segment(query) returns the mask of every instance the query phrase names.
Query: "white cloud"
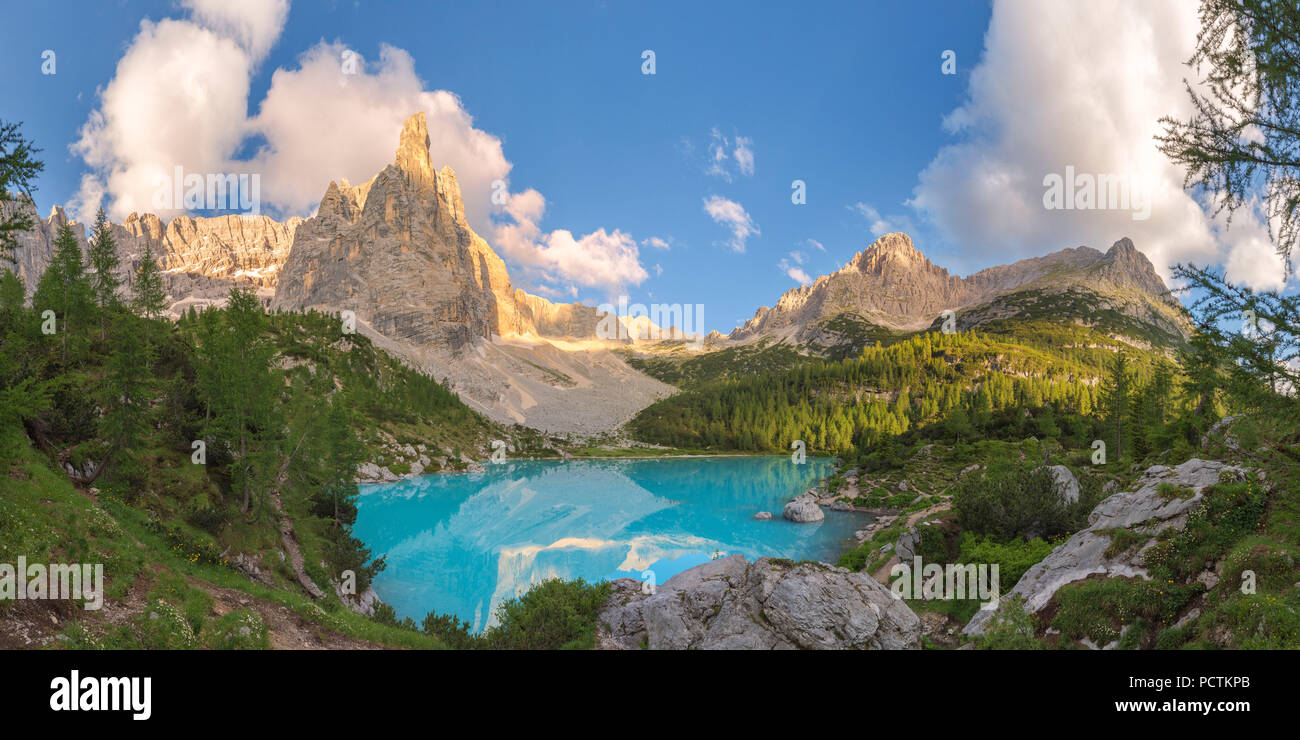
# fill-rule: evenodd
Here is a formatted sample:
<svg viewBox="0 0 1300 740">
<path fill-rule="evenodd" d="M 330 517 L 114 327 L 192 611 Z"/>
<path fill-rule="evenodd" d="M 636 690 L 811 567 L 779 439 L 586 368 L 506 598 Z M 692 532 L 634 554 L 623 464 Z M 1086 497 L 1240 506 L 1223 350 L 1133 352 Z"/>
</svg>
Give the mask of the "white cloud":
<svg viewBox="0 0 1300 740">
<path fill-rule="evenodd" d="M 667 240 L 657 237 L 651 237 L 641 241 L 642 246 L 649 246 L 654 248 L 667 250 L 671 248 L 671 238 Z"/>
<path fill-rule="evenodd" d="M 183 0 L 181 4 L 191 10 L 193 18 L 205 26 L 227 37 L 235 39 L 257 62 L 264 58 L 280 34 L 288 14 L 289 0 Z"/>
<path fill-rule="evenodd" d="M 378 64 L 360 64 L 356 74 L 340 73 L 345 45 L 318 43 L 301 56 L 297 69 L 277 69 L 257 115 L 251 122 L 254 130 L 266 137 L 266 144 L 254 157 L 256 169 L 262 173 L 262 196 L 286 214 L 305 214 L 313 209 L 330 181 L 343 177 L 354 183 L 366 181 L 393 160 L 403 122 L 417 110 L 427 113 L 431 157 L 436 167 L 448 165 L 455 171 L 472 228 L 484 236 L 491 234 L 492 182 L 508 179 L 512 165 L 504 155 L 500 139 L 474 127 L 474 121 L 454 94 L 443 90 L 427 91 L 415 72 L 413 59 L 405 50 L 382 45 Z"/>
<path fill-rule="evenodd" d="M 874 237 L 900 230 L 894 227 L 892 222 L 883 218 L 879 212 L 873 207 L 863 202 L 858 202 L 848 206 L 849 209 L 855 211 L 869 222 L 869 228 Z"/>
<path fill-rule="evenodd" d="M 1242 274 L 1249 255 L 1257 254 L 1249 214 L 1240 214 L 1216 244 L 1219 227 L 1183 188 L 1183 173 L 1156 150 L 1153 137 L 1162 130 L 1157 119 L 1165 115 L 1186 119 L 1192 110 L 1182 80 L 1195 74 L 1183 64 L 1192 52 L 1198 28 L 1197 5 L 1179 0 L 1155 0 L 1139 3 L 1105 0 L 1089 3 L 1045 3 L 1034 0 L 996 0 L 982 58 L 972 72 L 967 101 L 947 116 L 943 125 L 959 142 L 943 148 L 921 174 L 910 204 L 929 219 L 955 245 L 972 251 L 971 267 L 1083 244 L 1104 250 L 1120 237 L 1129 236 L 1165 277 L 1172 262 L 1224 260 Z M 1049 210 L 1044 207 L 1044 178 L 1053 173 L 1063 175 L 1068 165 L 1078 173 L 1113 175 L 1146 184 L 1151 216 L 1135 221 L 1133 203 L 1129 210 Z"/>
<path fill-rule="evenodd" d="M 87 222 L 102 201 L 114 220 L 120 221 L 132 212 L 154 212 L 165 220 L 183 211 L 153 206 L 160 177 L 170 177 L 177 165 L 187 173 L 255 173 L 261 176 L 261 210 L 280 216 L 310 215 L 331 180 L 366 181 L 393 160 L 403 120 L 418 111 L 426 112 L 432 160 L 437 167 L 449 164 L 456 173 L 471 226 L 486 238 L 499 232 L 493 214 L 512 220 L 516 212 L 533 219 L 505 226 L 506 254 L 549 280 L 609 289 L 646 279 L 633 239 L 619 230 L 600 229 L 580 238 L 563 229 L 544 235 L 537 226 L 546 202 L 535 190 L 509 197 L 516 210 L 492 204 L 493 181 L 509 182 L 511 168 L 498 137 L 479 129 L 453 92 L 426 89 L 407 51 L 382 45 L 377 63 L 358 58 L 354 74 L 344 73 L 343 44 L 319 42 L 299 56 L 296 67 L 275 69 L 265 98 L 250 101 L 251 74 L 281 34 L 289 7 L 285 0 L 182 0 L 189 18 L 142 22 L 72 149 L 90 166 L 71 205 L 80 220 Z M 263 141 L 248 160 L 235 160 L 236 153 L 255 136 Z"/>
<path fill-rule="evenodd" d="M 752 149 L 752 139 L 745 137 L 736 136 L 735 141 L 735 146 L 732 153 L 734 158 L 741 173 L 747 176 L 753 176 L 755 167 L 754 164 L 754 153 Z"/>
<path fill-rule="evenodd" d="M 789 277 L 802 285 L 807 285 L 812 284 L 813 280 L 806 271 L 796 265 L 801 265 L 804 260 L 803 254 L 798 251 L 792 251 L 787 258 L 781 259 L 778 263 L 778 269 Z"/>
<path fill-rule="evenodd" d="M 723 135 L 718 128 L 714 127 L 711 132 L 711 140 L 708 148 L 709 154 L 706 174 L 719 177 L 728 182 L 732 181 L 735 175 L 733 169 L 746 176 L 753 176 L 755 169 L 755 161 L 752 138 L 737 135 L 733 138 Z M 688 140 L 684 140 L 688 147 L 687 152 L 694 150 Z"/>
<path fill-rule="evenodd" d="M 141 21 L 140 30 L 118 64 L 115 75 L 100 95 L 100 106 L 91 115 L 71 148 L 93 169 L 70 205 L 81 221 L 88 222 L 103 195 L 110 197 L 110 213 L 117 221 L 132 211 L 153 212 L 153 197 L 161 177 L 170 177 L 176 166 L 199 173 L 234 171 L 230 156 L 248 133 L 246 114 L 253 58 L 237 42 L 194 23 L 167 19 L 159 22 Z M 177 211 L 163 212 L 159 216 L 172 217 Z"/>
<path fill-rule="evenodd" d="M 704 210 L 714 221 L 726 227 L 731 231 L 732 237 L 727 243 L 734 251 L 741 253 L 745 251 L 747 241 L 751 236 L 760 235 L 760 230 L 751 217 L 739 203 L 719 196 L 711 196 L 704 200 Z"/>
<path fill-rule="evenodd" d="M 494 240 L 505 256 L 523 266 L 531 279 L 546 282 L 564 281 L 604 289 L 611 295 L 628 286 L 639 284 L 650 276 L 640 264 L 637 243 L 630 235 L 618 230 L 609 233 L 603 228 L 579 238 L 567 230 L 555 230 L 546 235 L 538 225 L 545 213 L 545 198 L 533 188 L 520 193 L 509 195 L 505 208 L 505 217 L 493 225 Z"/>
<path fill-rule="evenodd" d="M 805 241 L 810 246 L 820 251 L 824 252 L 825 248 L 824 244 L 817 240 L 810 238 Z"/>
</svg>

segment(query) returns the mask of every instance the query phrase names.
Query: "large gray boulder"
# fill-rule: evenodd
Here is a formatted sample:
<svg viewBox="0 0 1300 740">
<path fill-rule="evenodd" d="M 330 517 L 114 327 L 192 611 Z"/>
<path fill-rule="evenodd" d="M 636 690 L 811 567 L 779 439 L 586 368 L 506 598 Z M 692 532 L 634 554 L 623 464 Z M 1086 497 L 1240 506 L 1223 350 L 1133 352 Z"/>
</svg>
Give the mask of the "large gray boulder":
<svg viewBox="0 0 1300 740">
<path fill-rule="evenodd" d="M 1072 504 L 1078 501 L 1080 494 L 1080 487 L 1078 481 L 1068 467 L 1061 465 L 1048 466 L 1053 476 L 1056 492 L 1063 502 L 1067 504 Z"/>
<path fill-rule="evenodd" d="M 901 562 L 910 563 L 916 556 L 915 550 L 921 539 L 921 535 L 917 529 L 914 527 L 907 530 L 900 535 L 896 541 L 895 546 L 895 553 Z"/>
<path fill-rule="evenodd" d="M 1024 597 L 1025 610 L 1033 614 L 1046 606 L 1061 587 L 1093 576 L 1151 578 L 1142 564 L 1142 557 L 1155 540 L 1155 535 L 1169 527 L 1179 531 L 1186 526 L 1188 515 L 1204 500 L 1203 489 L 1218 482 L 1225 470 L 1239 477 L 1245 473 L 1239 468 L 1215 461 L 1192 459 L 1176 467 L 1157 465 L 1146 469 L 1135 490 L 1115 494 L 1102 501 L 1089 516 L 1089 526 L 1075 534 L 1024 574 L 1010 592 Z M 1145 543 L 1109 558 L 1105 554 L 1111 542 L 1111 529 L 1129 529 L 1149 536 Z M 966 635 L 981 635 L 993 612 L 980 610 L 963 630 Z M 1169 483 L 1192 492 L 1191 496 L 1166 498 L 1159 493 L 1160 484 Z"/>
<path fill-rule="evenodd" d="M 782 512 L 783 517 L 791 521 L 801 523 L 821 521 L 824 519 L 824 513 L 816 502 L 816 497 L 811 494 L 803 494 L 785 505 Z"/>
<path fill-rule="evenodd" d="M 890 590 L 867 575 L 811 561 L 797 564 L 763 557 L 752 563 L 739 554 L 706 563 L 678 574 L 660 586 L 653 595 L 641 594 L 639 581 L 624 579 L 615 580 L 613 593 L 598 618 L 598 646 L 603 649 L 909 649 L 919 647 L 920 620 L 903 601 L 894 598 Z"/>
</svg>

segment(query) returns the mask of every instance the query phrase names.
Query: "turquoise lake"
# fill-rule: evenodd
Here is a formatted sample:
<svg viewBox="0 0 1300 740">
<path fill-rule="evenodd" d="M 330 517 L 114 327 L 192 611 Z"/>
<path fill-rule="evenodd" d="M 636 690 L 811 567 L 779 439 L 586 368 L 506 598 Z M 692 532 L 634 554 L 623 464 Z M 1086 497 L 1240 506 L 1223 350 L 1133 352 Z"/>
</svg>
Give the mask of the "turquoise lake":
<svg viewBox="0 0 1300 740">
<path fill-rule="evenodd" d="M 387 565 L 373 584 L 378 595 L 401 615 L 420 621 L 430 611 L 455 614 L 479 631 L 495 623 L 493 612 L 500 602 L 525 593 L 532 584 L 551 578 L 598 580 L 627 577 L 663 583 L 674 574 L 720 555 L 740 553 L 751 559 L 766 556 L 835 562 L 870 516 L 827 510 L 824 522 L 796 524 L 781 518 L 782 505 L 830 473 L 831 460 L 811 458 L 796 466 L 788 456 L 613 460 L 522 461 L 488 465 L 484 473 L 435 474 L 397 482 L 361 485 L 355 533 L 377 557 L 385 554 Z M 771 511 L 772 520 L 754 520 L 757 511 Z"/>
</svg>

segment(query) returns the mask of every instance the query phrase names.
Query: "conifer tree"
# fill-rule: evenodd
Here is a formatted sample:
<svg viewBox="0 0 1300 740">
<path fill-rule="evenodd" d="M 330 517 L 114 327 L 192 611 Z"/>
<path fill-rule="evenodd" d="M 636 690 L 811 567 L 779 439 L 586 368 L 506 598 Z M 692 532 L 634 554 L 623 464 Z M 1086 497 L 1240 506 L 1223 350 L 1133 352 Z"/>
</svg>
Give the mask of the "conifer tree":
<svg viewBox="0 0 1300 740">
<path fill-rule="evenodd" d="M 99 307 L 100 335 L 101 342 L 105 340 L 107 315 L 110 308 L 118 303 L 117 291 L 121 282 L 115 273 L 120 263 L 115 242 L 104 209 L 100 207 L 97 214 L 90 244 L 89 257 L 92 270 L 91 283 L 96 303 Z"/>
<path fill-rule="evenodd" d="M 1113 454 L 1114 459 L 1118 459 L 1122 456 L 1126 439 L 1125 428 L 1129 423 L 1130 406 L 1132 401 L 1133 381 L 1127 354 L 1121 351 L 1116 353 L 1107 367 L 1102 382 L 1101 399 L 1099 405 L 1104 420 L 1114 435 L 1115 444 Z"/>
<path fill-rule="evenodd" d="M 160 270 L 149 245 L 146 248 L 132 285 L 133 295 L 133 309 L 145 319 L 144 344 L 147 357 L 152 357 L 153 349 L 152 332 L 154 320 L 161 316 L 166 307 L 166 295 L 163 288 Z"/>
<path fill-rule="evenodd" d="M 59 332 L 63 360 L 65 364 L 79 355 L 81 335 L 92 304 L 92 290 L 80 246 L 72 227 L 66 223 L 59 229 L 54 246 L 55 250 L 51 261 L 42 275 L 33 298 L 33 306 L 40 310 L 53 310 L 62 321 L 62 326 Z"/>
</svg>

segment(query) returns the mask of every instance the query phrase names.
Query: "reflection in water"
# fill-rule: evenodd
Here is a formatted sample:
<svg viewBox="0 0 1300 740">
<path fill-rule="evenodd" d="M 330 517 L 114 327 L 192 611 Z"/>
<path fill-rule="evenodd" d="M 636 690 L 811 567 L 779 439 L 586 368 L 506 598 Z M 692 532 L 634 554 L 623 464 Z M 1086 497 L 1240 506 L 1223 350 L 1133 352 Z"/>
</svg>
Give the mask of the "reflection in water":
<svg viewBox="0 0 1300 740">
<path fill-rule="evenodd" d="M 650 569 L 658 583 L 719 553 L 834 561 L 856 530 L 870 520 L 864 515 L 827 511 L 824 523 L 794 524 L 779 516 L 783 504 L 828 473 L 830 461 L 816 458 L 795 466 L 787 456 L 638 460 L 519 461 L 489 466 L 485 473 L 425 476 L 396 483 L 363 485 L 355 534 L 377 555 L 386 555 L 388 564 L 375 583 L 376 592 L 400 614 L 420 621 L 427 612 L 453 613 L 480 630 L 494 623 L 492 612 L 500 602 L 526 592 L 531 585 L 552 577 L 595 580 L 640 576 Z M 773 520 L 754 520 L 754 512 L 772 511 Z"/>
</svg>

